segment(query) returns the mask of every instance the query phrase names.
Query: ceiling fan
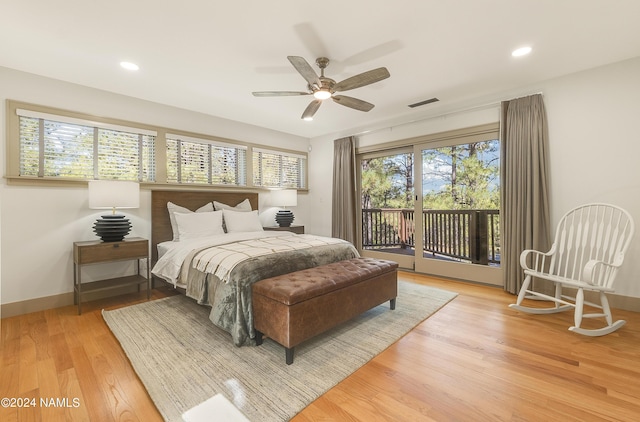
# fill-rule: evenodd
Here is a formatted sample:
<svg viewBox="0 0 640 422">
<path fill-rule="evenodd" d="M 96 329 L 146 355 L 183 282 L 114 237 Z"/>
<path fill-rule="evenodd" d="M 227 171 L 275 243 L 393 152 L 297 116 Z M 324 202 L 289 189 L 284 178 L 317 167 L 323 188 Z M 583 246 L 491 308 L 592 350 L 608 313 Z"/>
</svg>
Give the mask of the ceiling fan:
<svg viewBox="0 0 640 422">
<path fill-rule="evenodd" d="M 375 106 L 371 103 L 355 98 L 343 95 L 335 95 L 336 93 L 361 87 L 384 80 L 390 76 L 388 70 L 384 67 L 377 68 L 351 77 L 337 83 L 332 79 L 324 76 L 324 69 L 329 65 L 329 59 L 325 57 L 317 58 L 316 63 L 321 71 L 320 77 L 303 57 L 295 56 L 287 56 L 289 61 L 308 83 L 308 91 L 267 91 L 253 92 L 252 94 L 257 97 L 286 96 L 313 95 L 315 99 L 306 108 L 301 117 L 305 120 L 310 120 L 319 108 L 323 100 L 330 98 L 338 104 L 361 111 L 368 112 Z"/>
</svg>

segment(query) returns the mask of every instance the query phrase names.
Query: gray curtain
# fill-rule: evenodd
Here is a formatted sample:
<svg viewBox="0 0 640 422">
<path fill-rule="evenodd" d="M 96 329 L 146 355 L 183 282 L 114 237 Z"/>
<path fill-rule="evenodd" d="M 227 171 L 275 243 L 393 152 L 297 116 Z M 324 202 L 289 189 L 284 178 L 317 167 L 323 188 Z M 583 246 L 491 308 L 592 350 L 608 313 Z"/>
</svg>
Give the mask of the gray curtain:
<svg viewBox="0 0 640 422">
<path fill-rule="evenodd" d="M 504 289 L 513 294 L 517 294 L 525 277 L 519 263 L 520 254 L 525 249 L 547 251 L 550 246 L 549 180 L 548 175 L 548 129 L 542 95 L 538 94 L 501 103 L 501 133 L 502 163 L 501 167 L 502 205 L 501 231 L 502 235 L 501 265 L 504 279 Z M 552 294 L 552 287 L 539 280 L 534 280 L 533 288 L 538 291 Z"/>
<path fill-rule="evenodd" d="M 355 140 L 352 136 L 345 138 L 334 140 L 333 188 L 332 193 L 332 237 L 340 238 L 356 244 L 356 179 L 355 156 Z"/>
</svg>

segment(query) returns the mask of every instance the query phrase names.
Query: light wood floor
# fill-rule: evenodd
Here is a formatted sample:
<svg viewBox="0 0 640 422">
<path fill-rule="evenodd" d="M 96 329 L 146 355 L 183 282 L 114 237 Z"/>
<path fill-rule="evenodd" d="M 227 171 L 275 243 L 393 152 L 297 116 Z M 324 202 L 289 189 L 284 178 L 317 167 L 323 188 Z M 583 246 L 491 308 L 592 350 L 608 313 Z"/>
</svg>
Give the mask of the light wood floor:
<svg viewBox="0 0 640 422">
<path fill-rule="evenodd" d="M 567 331 L 573 316 L 567 313 L 550 316 L 525 315 L 506 308 L 515 298 L 499 289 L 430 278 L 410 273 L 401 273 L 399 278 L 458 292 L 459 296 L 396 343 L 310 405 L 294 418 L 294 422 L 323 421 L 587 421 L 640 421 L 640 313 L 614 310 L 614 317 L 626 319 L 628 324 L 614 334 L 598 338 L 583 337 Z M 77 317 L 75 307 L 66 307 L 2 320 L 0 360 L 0 396 L 28 402 L 36 398 L 36 407 L 0 408 L 0 421 L 158 421 L 162 420 L 117 342 L 102 320 L 100 310 L 143 301 L 142 295 L 134 294 L 83 305 L 83 315 Z M 43 407 L 39 398 L 65 399 L 50 407 Z M 170 289 L 154 289 L 153 299 L 172 294 Z"/>
</svg>

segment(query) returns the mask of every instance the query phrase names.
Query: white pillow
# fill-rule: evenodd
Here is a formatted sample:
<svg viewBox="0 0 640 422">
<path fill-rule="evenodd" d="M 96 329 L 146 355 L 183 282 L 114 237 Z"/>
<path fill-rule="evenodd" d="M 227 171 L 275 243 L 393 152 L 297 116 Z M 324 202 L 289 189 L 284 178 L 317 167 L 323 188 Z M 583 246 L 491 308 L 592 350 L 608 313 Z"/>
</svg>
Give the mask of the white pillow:
<svg viewBox="0 0 640 422">
<path fill-rule="evenodd" d="M 179 234 L 178 229 L 175 218 L 174 213 L 193 213 L 193 211 L 181 206 L 179 206 L 169 201 L 167 204 L 173 235 L 173 241 L 179 241 Z M 210 202 L 195 210 L 196 213 L 205 212 L 214 212 L 213 204 Z"/>
<path fill-rule="evenodd" d="M 180 240 L 192 239 L 194 238 L 207 237 L 224 234 L 224 231 L 222 227 L 222 211 L 214 211 L 210 212 L 206 212 L 174 213 L 179 233 Z"/>
<path fill-rule="evenodd" d="M 241 211 L 245 212 L 252 211 L 251 203 L 249 201 L 247 197 L 246 199 L 241 202 L 234 207 L 226 204 L 215 201 L 213 203 L 215 210 L 222 210 Z M 228 231 L 226 226 L 226 222 L 223 218 L 223 228 L 227 233 Z"/>
<path fill-rule="evenodd" d="M 231 206 L 226 204 L 215 201 L 213 201 L 213 203 L 215 210 L 221 210 L 246 211 L 252 211 L 251 203 L 250 203 L 248 198 L 247 198 L 241 202 L 234 207 Z"/>
<path fill-rule="evenodd" d="M 244 232 L 263 231 L 263 228 L 259 218 L 257 210 L 246 212 L 248 211 L 233 211 L 224 209 L 223 212 L 227 233 L 238 232 Z"/>
</svg>

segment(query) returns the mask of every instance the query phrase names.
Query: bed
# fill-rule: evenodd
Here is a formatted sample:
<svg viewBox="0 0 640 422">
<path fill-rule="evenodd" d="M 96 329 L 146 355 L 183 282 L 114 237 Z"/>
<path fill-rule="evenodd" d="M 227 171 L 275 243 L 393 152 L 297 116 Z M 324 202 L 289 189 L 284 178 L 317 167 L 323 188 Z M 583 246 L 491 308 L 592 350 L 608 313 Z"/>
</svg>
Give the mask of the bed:
<svg viewBox="0 0 640 422">
<path fill-rule="evenodd" d="M 154 278 L 161 279 L 175 286 L 202 305 L 211 306 L 209 317 L 212 323 L 230 333 L 233 343 L 238 346 L 255 344 L 251 290 L 252 284 L 263 279 L 360 256 L 352 244 L 343 240 L 309 235 L 299 235 L 286 231 L 274 231 L 250 230 L 257 216 L 258 202 L 258 193 L 162 190 L 152 190 L 152 272 Z M 210 235 L 183 236 L 177 243 L 173 241 L 178 217 L 181 229 L 200 221 L 211 227 L 217 224 L 219 216 L 223 212 L 228 218 L 227 234 L 216 230 Z M 168 202 L 180 207 L 177 214 L 173 213 L 173 225 L 167 206 Z M 224 207 L 225 211 L 212 213 L 211 203 Z M 248 207 L 253 210 L 251 218 L 247 212 Z M 223 261 L 215 261 L 219 256 L 224 256 Z M 186 229 L 181 234 L 190 234 Z"/>
</svg>

